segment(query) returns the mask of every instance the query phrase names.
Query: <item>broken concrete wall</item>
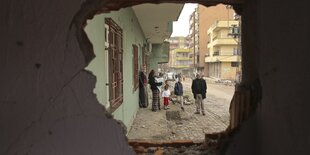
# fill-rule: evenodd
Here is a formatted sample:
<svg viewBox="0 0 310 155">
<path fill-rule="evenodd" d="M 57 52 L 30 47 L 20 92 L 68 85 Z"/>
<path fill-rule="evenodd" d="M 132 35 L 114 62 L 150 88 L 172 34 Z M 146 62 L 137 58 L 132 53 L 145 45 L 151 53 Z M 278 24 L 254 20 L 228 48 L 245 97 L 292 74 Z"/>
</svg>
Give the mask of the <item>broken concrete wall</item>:
<svg viewBox="0 0 310 155">
<path fill-rule="evenodd" d="M 31 1 L 19 0 L 2 0 L 0 3 L 0 23 L 1 27 L 0 32 L 0 70 L 1 74 L 0 79 L 0 155 L 24 154 L 33 155 L 64 154 L 68 155 L 103 154 L 134 154 L 128 146 L 123 133 L 122 129 L 118 123 L 112 119 L 108 119 L 105 113 L 104 107 L 100 105 L 95 96 L 92 92 L 95 86 L 96 78 L 91 74 L 83 69 L 86 65 L 85 58 L 78 43 L 76 34 L 77 30 L 75 26 L 70 26 L 73 18 L 80 8 L 81 1 L 71 0 L 65 1 L 29 0 Z"/>
<path fill-rule="evenodd" d="M 264 136 L 262 138 L 262 154 L 310 154 L 309 145 L 310 147 L 310 119 L 309 112 L 310 106 L 309 98 L 310 78 L 309 43 L 310 11 L 308 6 L 309 2 L 305 0 L 298 1 L 298 3 L 292 2 L 291 3 L 278 0 L 272 2 L 265 0 L 259 5 L 259 13 L 260 51 L 259 72 L 263 87 L 262 114 L 262 124 Z"/>
<path fill-rule="evenodd" d="M 84 56 L 79 47 L 76 38 L 76 28 L 70 26 L 73 16 L 79 9 L 81 2 L 71 0 L 65 1 L 29 0 L 31 1 L 1 0 L 0 5 L 0 73 L 0 155 L 23 154 L 75 154 L 127 154 L 132 153 L 124 139 L 121 129 L 115 121 L 106 118 L 102 109 L 91 90 L 95 87 L 95 77 L 83 70 L 86 65 Z M 246 67 L 254 66 L 254 70 L 251 74 L 250 68 L 246 72 L 247 84 L 251 84 L 256 77 L 260 78 L 263 90 L 263 99 L 257 112 L 246 122 L 242 126 L 232 141 L 226 154 L 245 155 L 261 155 L 280 154 L 284 155 L 299 154 L 309 154 L 309 137 L 310 126 L 308 89 L 310 76 L 308 66 L 310 65 L 308 49 L 309 39 L 309 10 L 306 0 L 291 3 L 277 0 L 271 2 L 266 0 L 248 0 L 244 6 L 243 21 L 249 20 L 245 26 L 254 36 L 249 35 L 248 47 L 244 47 L 243 52 L 249 49 L 257 49 L 254 55 L 247 57 L 255 61 L 245 61 Z M 257 24 L 257 30 L 253 24 Z"/>
<path fill-rule="evenodd" d="M 310 74 L 308 66 L 310 66 L 309 59 L 309 34 L 310 21 L 308 16 L 310 11 L 305 0 L 295 3 L 291 3 L 278 0 L 272 2 L 264 0 L 258 1 L 249 1 L 244 5 L 243 16 L 243 50 L 244 76 L 247 85 L 251 87 L 256 79 L 259 78 L 262 86 L 262 101 L 258 103 L 258 108 L 255 114 L 246 122 L 241 127 L 235 136 L 226 154 L 250 155 L 268 155 L 272 154 L 277 155 L 306 154 L 310 154 L 309 145 L 310 147 L 310 126 L 308 122 L 310 122 L 309 111 L 310 107 L 309 102 L 309 84 Z"/>
</svg>

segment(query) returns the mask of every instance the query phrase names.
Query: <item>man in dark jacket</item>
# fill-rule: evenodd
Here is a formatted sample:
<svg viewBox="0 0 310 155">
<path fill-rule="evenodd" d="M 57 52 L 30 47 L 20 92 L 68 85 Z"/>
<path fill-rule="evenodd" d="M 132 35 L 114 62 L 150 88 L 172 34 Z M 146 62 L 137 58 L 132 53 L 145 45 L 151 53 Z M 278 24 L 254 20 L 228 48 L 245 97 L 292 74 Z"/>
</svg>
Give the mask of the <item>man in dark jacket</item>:
<svg viewBox="0 0 310 155">
<path fill-rule="evenodd" d="M 197 78 L 193 80 L 191 88 L 195 99 L 196 106 L 196 110 L 195 114 L 200 114 L 200 110 L 204 116 L 205 115 L 204 106 L 204 99 L 206 98 L 206 94 L 207 88 L 206 81 L 202 78 L 200 74 L 197 74 L 196 77 Z"/>
<path fill-rule="evenodd" d="M 183 86 L 181 82 L 183 81 L 181 80 L 183 79 L 179 78 L 178 82 L 175 83 L 174 92 L 174 93 L 177 97 L 178 102 L 180 102 L 181 106 L 181 108 L 184 112 L 183 101 Z"/>
</svg>

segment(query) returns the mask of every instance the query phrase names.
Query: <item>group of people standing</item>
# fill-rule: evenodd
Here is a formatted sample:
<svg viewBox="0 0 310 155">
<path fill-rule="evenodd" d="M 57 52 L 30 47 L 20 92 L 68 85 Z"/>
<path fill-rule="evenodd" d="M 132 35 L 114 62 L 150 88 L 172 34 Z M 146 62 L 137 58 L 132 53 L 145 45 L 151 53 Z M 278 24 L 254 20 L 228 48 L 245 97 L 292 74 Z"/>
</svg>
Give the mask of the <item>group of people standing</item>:
<svg viewBox="0 0 310 155">
<path fill-rule="evenodd" d="M 167 81 L 165 81 L 162 75 L 156 76 L 154 70 L 151 70 L 148 77 L 148 82 L 152 91 L 152 111 L 157 112 L 155 111 L 161 110 L 160 101 L 160 97 L 161 95 L 163 99 L 164 109 L 169 109 L 169 102 L 171 93 L 169 89 L 169 85 Z M 206 97 L 207 86 L 205 81 L 200 74 L 197 74 L 195 79 L 192 81 L 192 85 L 191 87 L 193 95 L 195 99 L 196 106 L 196 110 L 195 114 L 200 114 L 201 112 L 204 116 L 205 115 L 204 106 L 204 100 Z M 178 77 L 174 87 L 174 93 L 177 97 L 177 100 L 180 102 L 181 108 L 184 112 L 183 93 L 183 89 L 182 78 Z M 161 87 L 164 83 L 163 90 L 161 90 Z"/>
</svg>

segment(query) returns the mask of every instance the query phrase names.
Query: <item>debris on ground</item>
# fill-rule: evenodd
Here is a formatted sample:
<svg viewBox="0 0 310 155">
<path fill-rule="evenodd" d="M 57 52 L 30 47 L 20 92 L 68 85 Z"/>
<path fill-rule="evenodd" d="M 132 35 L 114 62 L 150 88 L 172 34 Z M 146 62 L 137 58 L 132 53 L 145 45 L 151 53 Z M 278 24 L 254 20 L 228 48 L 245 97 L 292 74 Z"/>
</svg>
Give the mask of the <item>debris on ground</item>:
<svg viewBox="0 0 310 155">
<path fill-rule="evenodd" d="M 129 143 L 133 148 L 138 155 L 215 155 L 222 151 L 228 143 L 230 136 L 233 133 L 228 131 L 224 131 L 222 132 L 209 134 L 205 134 L 205 141 L 200 143 L 195 143 L 192 141 L 185 140 L 181 141 L 162 142 L 140 141 L 130 141 Z"/>
<path fill-rule="evenodd" d="M 180 120 L 181 120 L 180 112 L 178 111 L 166 111 L 166 119 L 170 121 L 171 120 L 177 120 L 175 121 Z"/>
<path fill-rule="evenodd" d="M 180 146 L 167 146 L 149 147 L 137 146 L 133 146 L 133 148 L 137 154 L 138 155 L 215 155 L 216 151 L 212 150 L 206 148 L 204 144 L 195 144 L 188 146 L 184 145 Z"/>
<path fill-rule="evenodd" d="M 184 95 L 183 97 L 183 101 L 184 105 L 190 105 L 194 103 L 194 100 L 189 97 L 191 96 L 187 95 Z M 170 102 L 171 100 L 172 104 L 178 104 L 176 103 L 180 104 L 181 103 L 177 100 L 177 96 L 175 95 L 171 95 L 170 98 Z"/>
<path fill-rule="evenodd" d="M 183 98 L 184 105 L 190 105 L 194 103 L 193 99 L 191 99 L 188 95 L 184 95 Z"/>
<path fill-rule="evenodd" d="M 171 95 L 170 100 L 172 104 L 174 104 L 178 103 L 177 98 L 177 96 L 175 95 Z"/>
</svg>

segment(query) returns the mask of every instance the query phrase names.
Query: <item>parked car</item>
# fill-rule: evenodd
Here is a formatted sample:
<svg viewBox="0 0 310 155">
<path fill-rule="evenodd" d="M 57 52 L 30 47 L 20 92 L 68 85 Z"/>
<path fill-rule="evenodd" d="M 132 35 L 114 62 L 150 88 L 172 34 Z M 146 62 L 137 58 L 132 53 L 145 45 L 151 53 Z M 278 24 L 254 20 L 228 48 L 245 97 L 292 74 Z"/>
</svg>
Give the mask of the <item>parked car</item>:
<svg viewBox="0 0 310 155">
<path fill-rule="evenodd" d="M 175 79 L 175 73 L 173 72 L 170 72 L 166 73 L 166 80 L 169 80 L 174 81 Z"/>
</svg>

